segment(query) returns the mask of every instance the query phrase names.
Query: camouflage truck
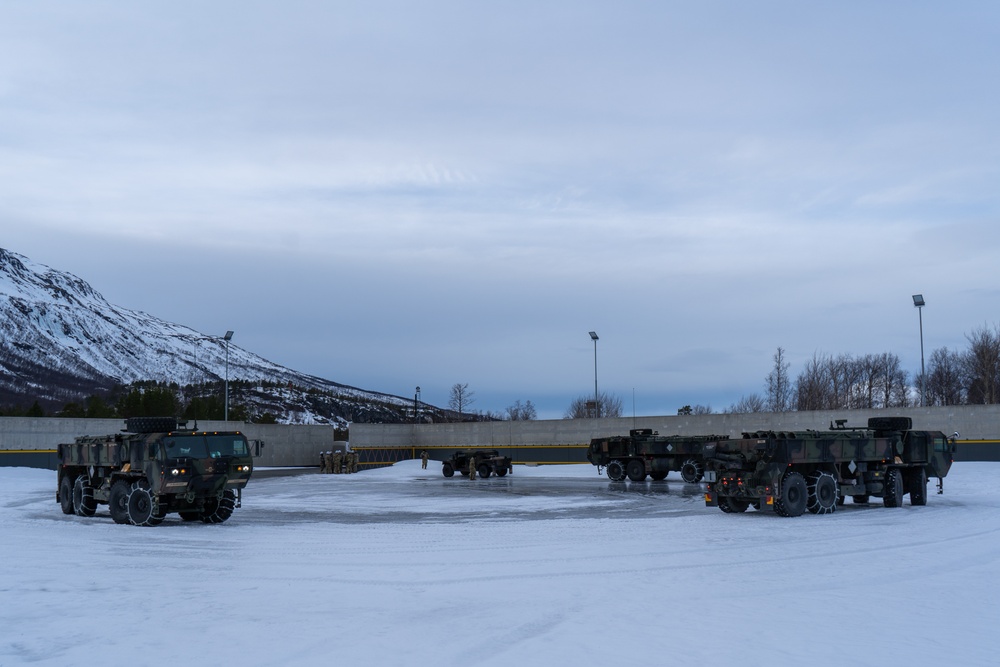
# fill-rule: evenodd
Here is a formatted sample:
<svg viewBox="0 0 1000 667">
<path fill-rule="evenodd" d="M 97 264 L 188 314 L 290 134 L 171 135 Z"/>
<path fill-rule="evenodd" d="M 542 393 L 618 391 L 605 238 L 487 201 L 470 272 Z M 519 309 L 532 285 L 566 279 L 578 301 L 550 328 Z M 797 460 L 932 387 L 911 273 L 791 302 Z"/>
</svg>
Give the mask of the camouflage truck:
<svg viewBox="0 0 1000 667">
<path fill-rule="evenodd" d="M 598 473 L 605 467 L 610 480 L 623 481 L 627 478 L 635 482 L 644 481 L 648 475 L 654 480 L 664 480 L 670 471 L 678 471 L 685 482 L 693 484 L 701 481 L 704 471 L 703 447 L 706 442 L 715 442 L 728 436 L 662 436 L 650 429 L 631 429 L 628 436 L 616 436 L 592 439 L 587 455 L 588 460 L 598 467 Z"/>
<path fill-rule="evenodd" d="M 497 450 L 462 450 L 456 452 L 449 458 L 443 461 L 442 470 L 443 475 L 448 478 L 453 477 L 456 471 L 465 476 L 469 475 L 470 465 L 470 460 L 474 460 L 474 465 L 479 477 L 488 478 L 492 473 L 501 478 L 507 474 L 511 466 L 511 458 L 500 455 Z"/>
<path fill-rule="evenodd" d="M 706 482 L 705 503 L 728 513 L 740 513 L 753 506 L 757 509 L 771 509 L 781 517 L 797 517 L 808 511 L 814 514 L 832 513 L 849 495 L 854 503 L 868 503 L 871 496 L 880 497 L 885 507 L 899 507 L 908 493 L 911 506 L 926 505 L 928 477 L 938 477 L 938 493 L 943 493 L 943 480 L 953 461 L 954 441 L 939 431 L 912 430 L 912 419 L 905 417 L 879 417 L 869 419 L 867 428 L 845 426 L 847 420 L 839 420 L 826 431 L 784 432 L 762 431 L 742 434 L 740 439 L 723 439 L 705 444 Z"/>
<path fill-rule="evenodd" d="M 107 504 L 114 523 L 147 526 L 159 525 L 168 513 L 177 512 L 184 521 L 225 522 L 241 504 L 242 491 L 252 474 L 253 463 L 247 438 L 239 432 L 212 432 L 189 430 L 172 418 L 132 418 L 125 420 L 126 427 L 121 433 L 103 436 L 80 436 L 71 444 L 60 444 L 57 449 L 59 462 L 56 498 L 64 513 L 87 517 L 95 516 L 99 504 Z"/>
</svg>

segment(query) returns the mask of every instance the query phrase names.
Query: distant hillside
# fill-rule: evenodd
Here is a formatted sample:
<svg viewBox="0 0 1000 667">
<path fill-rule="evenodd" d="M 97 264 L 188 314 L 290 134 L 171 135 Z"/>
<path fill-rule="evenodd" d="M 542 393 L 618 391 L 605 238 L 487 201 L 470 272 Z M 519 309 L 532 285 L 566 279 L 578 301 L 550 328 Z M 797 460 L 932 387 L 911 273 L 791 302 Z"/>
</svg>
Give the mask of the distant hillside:
<svg viewBox="0 0 1000 667">
<path fill-rule="evenodd" d="M 226 343 L 218 336 L 209 336 L 182 325 L 171 323 L 141 312 L 111 305 L 83 279 L 31 261 L 23 256 L 0 247 L 0 406 L 36 400 L 48 411 L 93 394 L 107 393 L 122 385 L 151 381 L 182 386 L 216 384 L 225 377 Z M 284 368 L 232 344 L 229 349 L 230 402 L 241 401 L 252 414 L 272 413 L 282 423 L 344 423 L 350 421 L 374 421 L 397 422 L 412 417 L 412 399 L 352 387 Z M 430 406 L 420 406 L 430 413 L 440 412 Z"/>
</svg>

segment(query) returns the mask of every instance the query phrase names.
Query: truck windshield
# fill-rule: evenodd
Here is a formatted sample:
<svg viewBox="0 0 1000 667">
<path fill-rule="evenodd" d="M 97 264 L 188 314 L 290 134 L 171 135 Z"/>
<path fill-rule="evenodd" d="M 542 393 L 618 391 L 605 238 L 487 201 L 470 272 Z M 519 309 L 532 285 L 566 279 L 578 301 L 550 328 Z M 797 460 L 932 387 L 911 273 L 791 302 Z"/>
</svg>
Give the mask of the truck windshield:
<svg viewBox="0 0 1000 667">
<path fill-rule="evenodd" d="M 223 456 L 247 456 L 249 451 L 247 440 L 243 435 L 232 434 L 228 435 L 208 435 L 198 434 L 196 435 L 172 436 L 162 439 L 167 458 L 179 458 L 183 457 L 198 458 L 217 458 Z"/>
</svg>

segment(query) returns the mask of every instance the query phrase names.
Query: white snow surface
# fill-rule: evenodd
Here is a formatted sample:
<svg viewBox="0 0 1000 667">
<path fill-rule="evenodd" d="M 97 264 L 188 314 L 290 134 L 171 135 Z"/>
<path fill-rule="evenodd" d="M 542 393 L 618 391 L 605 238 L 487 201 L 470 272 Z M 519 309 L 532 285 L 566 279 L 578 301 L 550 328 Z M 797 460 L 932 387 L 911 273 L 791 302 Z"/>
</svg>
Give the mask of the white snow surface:
<svg viewBox="0 0 1000 667">
<path fill-rule="evenodd" d="M 422 472 L 417 461 L 353 475 L 310 475 L 252 479 L 240 508 L 226 524 L 183 523 L 174 514 L 156 529 L 115 525 L 103 505 L 93 519 L 63 515 L 55 499 L 55 472 L 0 467 L 0 665 L 506 665 L 719 664 L 762 665 L 995 665 L 1000 647 L 1000 503 L 998 463 L 956 463 L 945 483 L 945 495 L 931 493 L 927 507 L 844 506 L 832 515 L 782 519 L 769 512 L 729 515 L 704 506 L 698 495 L 610 493 L 608 481 L 589 466 L 516 467 L 505 494 L 482 493 L 493 480 L 452 479 L 444 494 L 438 465 Z M 595 495 L 570 499 L 549 491 L 572 476 L 593 482 Z M 655 503 L 670 503 L 677 510 L 650 512 Z"/>
</svg>

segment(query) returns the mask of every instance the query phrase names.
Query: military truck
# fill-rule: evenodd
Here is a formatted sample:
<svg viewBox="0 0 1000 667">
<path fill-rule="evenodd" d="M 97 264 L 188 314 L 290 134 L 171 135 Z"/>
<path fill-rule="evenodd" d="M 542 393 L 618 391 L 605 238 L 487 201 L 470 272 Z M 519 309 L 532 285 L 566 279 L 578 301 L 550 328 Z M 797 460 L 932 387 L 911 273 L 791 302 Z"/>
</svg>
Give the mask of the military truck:
<svg viewBox="0 0 1000 667">
<path fill-rule="evenodd" d="M 721 439 L 704 445 L 707 487 L 704 498 L 707 506 L 717 506 L 726 513 L 740 513 L 753 506 L 757 509 L 770 509 L 781 517 L 796 517 L 804 513 L 825 514 L 833 512 L 850 496 L 853 503 L 868 503 L 872 496 L 881 498 L 885 507 L 900 507 L 906 494 L 912 506 L 926 505 L 928 477 L 938 477 L 938 493 L 943 493 L 943 480 L 951 467 L 957 434 L 950 439 L 939 431 L 912 430 L 912 419 L 905 417 L 877 417 L 869 419 L 867 427 L 846 427 L 846 420 L 837 420 L 828 431 L 781 432 L 765 431 L 743 433 L 740 439 Z"/>
<path fill-rule="evenodd" d="M 461 450 L 456 452 L 449 458 L 443 461 L 442 470 L 443 475 L 448 478 L 453 477 L 456 471 L 465 476 L 469 475 L 470 461 L 474 460 L 474 465 L 479 477 L 488 478 L 492 473 L 499 477 L 505 476 L 511 468 L 511 458 L 500 455 L 498 450 Z"/>
<path fill-rule="evenodd" d="M 635 482 L 644 481 L 648 476 L 657 481 L 665 479 L 670 471 L 678 471 L 684 482 L 694 484 L 702 480 L 704 470 L 703 443 L 724 439 L 728 436 L 662 436 L 650 429 L 631 429 L 628 436 L 616 436 L 592 439 L 587 455 L 588 460 L 598 467 L 598 473 L 605 467 L 610 480 L 623 481 L 627 478 Z"/>
<path fill-rule="evenodd" d="M 177 512 L 183 520 L 222 524 L 241 504 L 242 490 L 252 475 L 253 463 L 247 439 L 241 432 L 204 431 L 190 430 L 173 418 L 146 418 L 128 418 L 121 433 L 102 436 L 80 436 L 71 444 L 60 444 L 57 449 L 59 461 L 56 498 L 64 513 L 86 517 L 95 516 L 99 504 L 107 504 L 114 523 L 142 526 L 159 525 L 168 513 Z"/>
</svg>

